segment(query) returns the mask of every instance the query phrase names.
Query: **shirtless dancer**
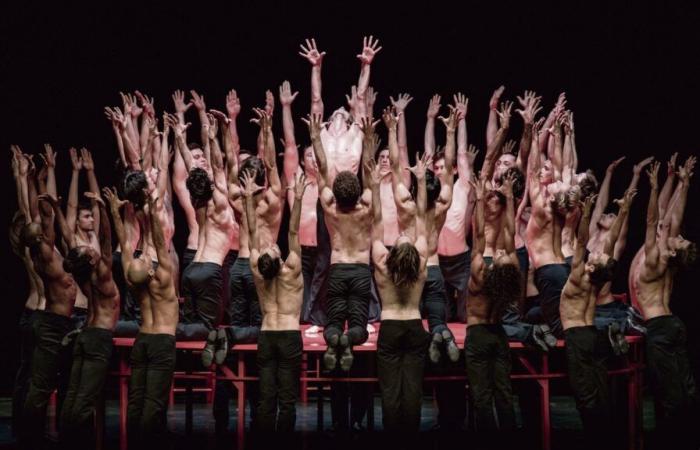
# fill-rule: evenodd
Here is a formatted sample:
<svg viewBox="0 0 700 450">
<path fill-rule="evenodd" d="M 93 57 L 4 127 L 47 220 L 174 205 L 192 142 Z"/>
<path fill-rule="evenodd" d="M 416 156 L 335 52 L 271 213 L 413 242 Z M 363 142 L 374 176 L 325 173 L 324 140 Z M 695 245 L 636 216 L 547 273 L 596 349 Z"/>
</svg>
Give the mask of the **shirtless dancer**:
<svg viewBox="0 0 700 450">
<path fill-rule="evenodd" d="M 549 194 L 548 187 L 555 179 L 559 175 L 557 166 L 549 159 L 543 161 L 538 133 L 533 132 L 533 139 L 528 167 L 528 191 L 531 207 L 531 215 L 527 225 L 525 237 L 530 258 L 535 270 L 535 283 L 538 291 L 541 304 L 542 315 L 552 334 L 558 337 L 562 336 L 561 321 L 559 317 L 559 304 L 561 293 L 570 271 L 570 267 L 565 261 L 561 249 L 561 238 L 555 239 L 555 228 L 555 220 L 552 202 L 553 196 Z M 555 139 L 560 135 L 555 134 Z M 561 126 L 555 123 L 555 127 Z"/>
<path fill-rule="evenodd" d="M 183 159 L 179 151 L 175 151 L 174 157 L 172 179 L 172 189 L 177 197 L 185 216 L 188 232 L 186 246 L 183 252 L 180 267 L 181 276 L 196 254 L 199 231 L 195 212 L 186 183 L 188 173 Z M 230 269 L 237 257 L 239 248 L 238 229 L 238 224 L 234 222 L 234 229 L 229 251 L 225 258 L 222 266 L 223 290 L 223 305 L 229 305 L 229 277 Z M 172 95 L 176 115 L 181 123 L 186 123 L 185 114 L 193 104 L 192 100 L 186 104 L 184 91 L 176 90 Z M 192 166 L 208 171 L 209 167 L 201 145 L 193 142 L 188 142 L 187 146 L 192 156 Z M 235 120 L 236 114 L 230 116 L 231 120 Z M 185 141 L 187 142 L 185 129 Z"/>
<path fill-rule="evenodd" d="M 329 227 L 332 248 L 330 272 L 328 278 L 328 298 L 327 303 L 328 321 L 323 334 L 328 347 L 324 355 L 324 365 L 327 370 L 333 370 L 339 361 L 341 370 L 349 371 L 353 361 L 352 346 L 364 343 L 368 339 L 367 325 L 369 305 L 371 272 L 369 268 L 370 248 L 370 221 L 371 191 L 368 186 L 369 178 L 366 166 L 363 176 L 365 187 L 361 186 L 357 177 L 352 171 L 342 170 L 336 174 L 332 183 L 330 175 L 333 171 L 329 168 L 322 141 L 321 115 L 315 114 L 310 117 L 309 126 L 310 135 L 319 170 L 319 196 Z M 363 159 L 373 158 L 370 152 L 374 151 L 376 142 L 364 139 Z M 372 129 L 369 119 L 364 119 L 365 129 Z M 344 333 L 346 319 L 348 323 L 348 331 Z M 373 130 L 365 135 L 373 135 Z"/>
<path fill-rule="evenodd" d="M 201 126 L 201 139 L 205 157 L 209 170 L 193 167 L 192 157 L 187 148 L 184 132 L 188 126 L 172 115 L 168 116 L 169 125 L 173 130 L 175 137 L 175 144 L 184 161 L 189 174 L 186 182 L 197 216 L 199 227 L 198 248 L 194 258 L 183 274 L 182 294 L 185 298 L 182 323 L 177 332 L 185 339 L 198 340 L 206 337 L 207 343 L 202 355 L 202 362 L 206 367 L 212 364 L 216 350 L 227 349 L 225 330 L 215 330 L 221 319 L 223 283 L 222 265 L 229 251 L 234 228 L 234 217 L 228 202 L 228 191 L 222 156 L 216 141 L 216 121 L 212 122 L 206 111 L 204 98 L 191 90 L 194 105 L 197 110 Z"/>
<path fill-rule="evenodd" d="M 467 375 L 470 385 L 470 391 L 475 410 L 476 428 L 481 433 L 493 433 L 497 429 L 507 433 L 512 432 L 515 426 L 512 389 L 510 380 L 511 364 L 508 340 L 500 320 L 506 307 L 521 295 L 522 287 L 521 274 L 515 247 L 515 212 L 512 188 L 513 177 L 505 177 L 498 191 L 506 198 L 506 210 L 504 214 L 503 249 L 496 250 L 492 265 L 486 265 L 483 255 L 486 243 L 485 230 L 485 204 L 489 196 L 487 192 L 487 173 L 483 172 L 474 186 L 477 204 L 474 223 L 473 242 L 467 313 L 467 337 L 465 345 L 465 356 Z M 498 415 L 494 417 L 493 404 Z"/>
<path fill-rule="evenodd" d="M 308 185 L 303 194 L 300 222 L 298 236 L 301 247 L 302 271 L 304 286 L 303 304 L 301 311 L 301 322 L 322 325 L 320 321 L 314 319 L 311 314 L 312 301 L 311 296 L 312 283 L 318 254 L 317 225 L 318 173 L 312 146 L 308 146 L 301 149 L 302 157 L 300 161 L 300 150 L 296 143 L 291 105 L 299 92 L 292 92 L 289 82 L 285 81 L 280 87 L 279 98 L 282 105 L 282 114 L 284 153 L 283 169 L 284 175 L 284 181 L 287 186 L 292 186 L 299 175 L 303 173 Z M 291 211 L 295 202 L 294 192 L 287 189 L 287 202 Z"/>
<path fill-rule="evenodd" d="M 466 322 L 466 298 L 470 259 L 467 239 L 471 225 L 474 202 L 468 181 L 473 178 L 473 166 L 477 151 L 472 147 L 467 148 L 467 127 L 466 123 L 468 100 L 463 94 L 456 94 L 454 98 L 454 106 L 460 114 L 457 133 L 457 171 L 458 177 L 454 184 L 452 203 L 448 210 L 445 223 L 439 235 L 438 246 L 439 265 L 444 281 L 447 303 L 446 321 Z M 440 97 L 435 95 L 429 104 L 425 135 L 425 152 L 435 151 L 434 123 L 440 107 Z M 444 157 L 436 156 L 434 160 L 434 169 L 437 176 L 442 179 L 442 171 L 445 167 Z M 434 350 L 430 355 L 435 355 Z"/>
<path fill-rule="evenodd" d="M 429 254 L 427 265 L 427 277 L 422 296 L 422 306 L 427 314 L 432 340 L 429 351 L 430 358 L 435 364 L 440 358 L 442 344 L 446 348 L 449 359 L 454 362 L 459 359 L 459 350 L 455 344 L 453 335 L 447 327 L 444 283 L 437 254 L 438 248 L 438 236 L 445 222 L 448 210 L 452 201 L 453 171 L 455 152 L 455 135 L 459 112 L 454 108 L 448 119 L 441 117 L 447 128 L 446 148 L 444 156 L 444 168 L 441 168 L 442 180 L 428 170 L 426 185 L 428 193 L 426 222 Z M 416 205 L 411 193 L 403 178 L 399 159 L 397 141 L 397 128 L 398 118 L 386 109 L 383 118 L 389 131 L 389 145 L 392 174 L 392 185 L 399 218 L 400 231 L 415 237 L 415 219 Z M 431 152 L 425 152 L 424 157 L 432 157 Z"/>
<path fill-rule="evenodd" d="M 255 429 L 263 435 L 270 432 L 290 433 L 294 431 L 296 415 L 296 401 L 298 397 L 303 344 L 299 326 L 299 321 L 303 297 L 303 286 L 301 248 L 299 237 L 299 225 L 306 181 L 303 174 L 298 175 L 295 183 L 289 187 L 294 195 L 288 234 L 289 244 L 289 253 L 286 260 L 282 261 L 279 248 L 274 242 L 261 246 L 258 231 L 255 192 L 263 188 L 255 184 L 252 173 L 243 173 L 243 193 L 246 212 L 251 267 L 262 310 L 263 320 L 258 342 L 257 360 L 260 380 L 260 396 L 256 417 Z"/>
<path fill-rule="evenodd" d="M 20 360 L 15 379 L 13 391 L 12 416 L 12 429 L 13 435 L 19 434 L 22 411 L 28 390 L 31 373 L 31 362 L 34 348 L 33 325 L 36 310 L 44 310 L 46 302 L 43 283 L 35 270 L 29 251 L 22 243 L 21 234 L 24 227 L 28 221 L 32 221 L 33 214 L 30 210 L 29 192 L 21 188 L 24 181 L 35 190 L 33 177 L 28 178 L 30 165 L 28 160 L 23 156 L 19 150 L 12 147 L 12 170 L 16 186 L 18 209 L 13 218 L 10 228 L 9 236 L 11 248 L 14 254 L 21 259 L 26 271 L 29 284 L 28 295 L 24 303 L 24 308 L 19 321 L 20 339 Z M 48 168 L 39 172 L 48 176 Z"/>
<path fill-rule="evenodd" d="M 363 39 L 363 51 L 357 56 L 361 63 L 361 70 L 357 86 L 351 97 L 347 97 L 352 115 L 342 107 L 334 111 L 321 131 L 321 141 L 326 153 L 328 163 L 330 188 L 337 174 L 345 170 L 356 175 L 361 167 L 362 147 L 363 138 L 360 126 L 362 119 L 371 115 L 370 108 L 373 98 L 370 94 L 369 84 L 371 63 L 376 55 L 381 49 L 377 40 L 371 36 Z M 333 233 L 325 222 L 320 203 L 317 205 L 317 259 L 310 294 L 312 305 L 307 309 L 311 311 L 314 323 L 320 320 L 327 303 L 326 293 L 331 250 L 329 235 Z M 311 115 L 324 115 L 324 105 L 322 97 L 321 70 L 324 53 L 319 51 L 313 38 L 302 44 L 299 54 L 308 60 L 312 67 L 311 76 Z M 380 308 L 377 300 L 373 294 L 370 304 L 370 317 L 378 317 Z M 312 327 L 315 331 L 319 327 Z"/>
<path fill-rule="evenodd" d="M 87 321 L 75 341 L 73 349 L 73 359 L 69 386 L 61 414 L 61 439 L 64 445 L 71 448 L 86 449 L 94 448 L 96 444 L 95 428 L 94 424 L 97 402 L 102 392 L 112 352 L 112 342 L 113 332 L 119 313 L 119 292 L 112 276 L 112 261 L 111 228 L 103 200 L 92 192 L 86 192 L 86 196 L 99 205 L 100 224 L 98 238 L 101 250 L 97 253 L 91 245 L 81 244 L 68 222 L 63 216 L 57 201 L 48 195 L 46 198 L 54 209 L 64 241 L 68 243 L 69 251 L 63 263 L 65 269 L 72 274 L 78 286 L 88 300 L 88 314 Z"/>
<path fill-rule="evenodd" d="M 620 209 L 601 250 L 590 253 L 586 258 L 586 247 L 589 237 L 589 227 L 594 196 L 587 197 L 583 205 L 581 219 L 578 227 L 577 240 L 570 273 L 561 295 L 560 314 L 566 348 L 568 370 L 570 382 L 582 420 L 586 437 L 591 444 L 605 447 L 610 438 L 607 432 L 611 420 L 609 405 L 607 379 L 607 369 L 604 362 L 607 339 L 602 339 L 594 324 L 595 305 L 597 296 L 603 285 L 612 279 L 616 262 L 612 255 L 614 246 L 636 191 L 628 189 L 623 200 L 619 201 Z"/>
<path fill-rule="evenodd" d="M 35 348 L 32 360 L 32 370 L 29 390 L 24 404 L 22 425 L 19 440 L 20 448 L 42 448 L 45 428 L 46 409 L 50 396 L 57 386 L 62 353 L 61 343 L 64 337 L 73 327 L 70 317 L 75 300 L 77 287 L 73 277 L 63 269 L 64 259 L 55 247 L 54 214 L 51 206 L 47 201 L 45 194 L 41 194 L 39 204 L 40 223 L 31 220 L 22 228 L 22 244 L 29 248 L 33 264 L 45 287 L 46 309 L 35 313 L 34 328 Z"/>
<path fill-rule="evenodd" d="M 371 173 L 373 219 L 372 228 L 372 256 L 377 284 L 383 303 L 381 318 L 381 326 L 377 343 L 377 367 L 382 399 L 382 412 L 384 429 L 391 438 L 400 438 L 402 433 L 409 433 L 402 438 L 409 438 L 419 431 L 423 388 L 423 375 L 426 351 L 430 338 L 423 327 L 419 306 L 427 274 L 426 269 L 428 254 L 425 220 L 427 198 L 425 178 L 427 159 L 417 158 L 416 166 L 410 169 L 417 179 L 417 189 L 415 229 L 399 234 L 389 250 L 384 242 L 386 234 L 383 228 L 383 206 L 381 200 L 382 167 L 371 165 L 364 173 Z M 390 126 L 390 152 L 396 152 L 396 117 L 386 110 L 386 116 Z"/>
<path fill-rule="evenodd" d="M 612 282 L 608 282 L 600 290 L 596 301 L 595 318 L 595 324 L 598 328 L 607 330 L 613 351 L 617 354 L 627 353 L 628 343 L 623 337 L 633 317 L 628 306 L 621 302 L 615 301 L 611 291 Z M 601 252 L 617 216 L 614 212 L 607 212 L 611 181 L 615 168 L 623 161 L 623 157 L 612 162 L 608 167 L 600 188 L 591 217 L 589 228 L 589 240 L 587 246 L 589 252 Z M 629 219 L 628 215 L 622 226 L 611 257 L 617 261 L 621 258 L 626 247 Z M 636 190 L 642 169 L 654 160 L 651 156 L 641 161 L 633 167 L 633 176 L 626 191 Z"/>
<path fill-rule="evenodd" d="M 114 189 L 104 189 L 104 195 L 109 203 L 116 234 L 122 249 L 122 262 L 127 283 L 138 299 L 141 308 L 142 322 L 131 352 L 131 372 L 127 413 L 127 424 L 130 446 L 137 448 L 153 448 L 164 445 L 166 435 L 167 409 L 171 383 L 175 365 L 175 335 L 178 324 L 179 306 L 175 291 L 172 262 L 165 245 L 161 224 L 157 214 L 150 213 L 159 200 L 146 195 L 148 205 L 145 213 L 149 221 L 149 228 L 159 264 L 154 268 L 146 250 L 139 258 L 134 258 L 132 244 L 127 238 L 119 209 L 127 202 L 119 200 Z"/>
<path fill-rule="evenodd" d="M 692 373 L 686 347 L 686 326 L 669 310 L 674 275 L 678 269 L 684 269 L 695 261 L 697 253 L 696 244 L 685 239 L 679 233 L 685 208 L 690 179 L 696 159 L 691 156 L 678 171 L 679 185 L 679 196 L 668 221 L 664 221 L 657 232 L 659 219 L 657 178 L 659 163 L 654 163 L 648 173 L 651 186 L 651 191 L 647 213 L 647 221 L 643 260 L 635 283 L 637 298 L 646 322 L 646 353 L 657 400 L 660 404 L 661 417 L 657 417 L 658 443 L 665 443 L 671 440 L 681 442 L 698 443 L 692 428 L 697 424 L 697 409 L 700 403 L 700 395 Z"/>
</svg>

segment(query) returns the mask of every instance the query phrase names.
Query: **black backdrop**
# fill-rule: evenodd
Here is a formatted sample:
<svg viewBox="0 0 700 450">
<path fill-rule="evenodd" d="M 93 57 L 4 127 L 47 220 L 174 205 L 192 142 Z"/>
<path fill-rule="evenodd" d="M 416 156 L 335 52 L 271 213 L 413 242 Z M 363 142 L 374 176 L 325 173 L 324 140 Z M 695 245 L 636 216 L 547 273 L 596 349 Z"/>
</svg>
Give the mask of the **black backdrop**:
<svg viewBox="0 0 700 450">
<path fill-rule="evenodd" d="M 469 95 L 469 140 L 483 149 L 489 94 L 501 83 L 506 85 L 505 97 L 512 99 L 526 88 L 538 91 L 548 109 L 562 89 L 567 92 L 570 107 L 575 111 L 580 162 L 602 176 L 609 160 L 627 154 L 613 181 L 613 195 L 620 195 L 630 178 L 632 162 L 651 154 L 664 161 L 676 150 L 684 156 L 697 151 L 696 137 L 699 71 L 695 67 L 698 44 L 697 11 L 682 5 L 657 6 L 647 9 L 582 2 L 565 6 L 548 4 L 488 7 L 482 1 L 449 5 L 433 2 L 416 7 L 396 6 L 390 11 L 378 11 L 378 3 L 338 2 L 298 6 L 194 4 L 188 6 L 143 4 L 136 6 L 76 6 L 52 3 L 48 6 L 1 7 L 0 148 L 8 149 L 10 143 L 20 144 L 25 151 L 38 152 L 43 142 L 51 142 L 58 153 L 59 190 L 65 198 L 70 172 L 68 146 L 87 146 L 93 153 L 101 186 L 113 183 L 112 161 L 117 157 L 111 129 L 102 112 L 104 105 L 118 105 L 118 90 L 140 90 L 156 97 L 156 108 L 172 110 L 171 91 L 194 88 L 205 94 L 208 107 L 223 109 L 226 91 L 236 87 L 245 107 L 238 125 L 244 146 L 253 146 L 256 128 L 247 123 L 251 107 L 262 105 L 267 87 L 275 92 L 285 78 L 301 93 L 293 107 L 298 117 L 309 109 L 309 65 L 297 54 L 299 42 L 312 35 L 327 54 L 323 66 L 324 98 L 327 112 L 344 104 L 344 95 L 357 80 L 359 65 L 354 55 L 360 52 L 363 34 L 375 34 L 384 48 L 373 63 L 371 83 L 380 94 L 375 109 L 385 107 L 389 96 L 408 91 L 416 98 L 407 110 L 409 152 L 421 151 L 425 112 L 430 95 L 441 92 L 444 104 L 458 90 Z M 16 325 L 26 294 L 26 275 L 2 238 L 2 301 L 0 349 L 8 361 L 0 372 L 0 391 L 11 389 L 18 350 Z M 699 362 L 700 334 L 697 330 L 698 296 L 693 282 L 700 273 L 697 268 L 678 277 L 674 292 L 673 309 L 687 323 L 694 364 Z M 640 244 L 649 184 L 643 178 L 633 212 L 625 267 Z M 696 214 L 699 182 L 696 175 L 688 203 L 684 233 L 693 240 L 700 238 L 700 217 Z M 8 224 L 16 203 L 9 163 L 2 179 L 4 223 Z M 308 140 L 304 125 L 296 120 L 298 142 Z M 184 238 L 181 219 L 175 242 L 181 250 Z M 511 138 L 519 137 L 519 118 L 515 115 Z M 626 273 L 616 285 L 616 291 L 626 290 Z M 438 125 L 438 141 L 444 140 L 444 131 Z M 280 133 L 278 113 L 275 132 Z"/>
</svg>

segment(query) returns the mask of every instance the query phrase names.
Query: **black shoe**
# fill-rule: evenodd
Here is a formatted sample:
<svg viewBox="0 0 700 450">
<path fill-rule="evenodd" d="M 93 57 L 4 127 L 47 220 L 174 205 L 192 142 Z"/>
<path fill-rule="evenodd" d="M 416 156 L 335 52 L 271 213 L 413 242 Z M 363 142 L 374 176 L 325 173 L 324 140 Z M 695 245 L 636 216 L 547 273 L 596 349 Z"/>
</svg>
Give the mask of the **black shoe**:
<svg viewBox="0 0 700 450">
<path fill-rule="evenodd" d="M 205 346 L 202 352 L 201 356 L 201 360 L 204 367 L 210 367 L 214 359 L 214 355 L 216 346 L 217 332 L 216 330 L 211 330 L 208 334 Z"/>
<path fill-rule="evenodd" d="M 363 425 L 359 422 L 353 422 L 351 426 L 351 431 L 354 432 L 361 432 L 365 431 L 365 429 Z"/>
<path fill-rule="evenodd" d="M 540 325 L 534 325 L 532 331 L 528 337 L 527 343 L 531 345 L 544 352 L 548 352 L 550 348 L 545 341 L 544 337 L 544 333 L 542 330 Z"/>
<path fill-rule="evenodd" d="M 223 364 L 226 358 L 228 351 L 228 341 L 226 332 L 226 328 L 219 328 L 217 331 L 214 358 L 215 364 L 219 365 Z"/>
<path fill-rule="evenodd" d="M 445 343 L 446 351 L 449 359 L 453 362 L 458 362 L 460 355 L 460 351 L 455 342 L 454 337 L 451 332 L 447 329 L 442 331 L 442 336 Z"/>
<path fill-rule="evenodd" d="M 540 324 L 540 328 L 543 334 L 543 338 L 547 346 L 551 348 L 555 348 L 557 344 L 557 338 L 552 334 L 551 330 L 547 324 Z"/>
<path fill-rule="evenodd" d="M 339 340 L 339 349 L 342 352 L 339 359 L 340 365 L 341 370 L 348 372 L 352 366 L 354 358 L 348 336 L 344 333 Z"/>
<path fill-rule="evenodd" d="M 334 370 L 337 364 L 337 348 L 339 340 L 339 335 L 334 335 L 329 338 L 327 345 L 327 349 L 323 357 L 324 366 L 326 370 L 330 371 Z"/>
<path fill-rule="evenodd" d="M 624 334 L 621 332 L 619 324 L 616 321 L 608 325 L 608 338 L 612 347 L 614 355 L 618 356 L 626 354 L 629 350 L 629 344 L 626 340 Z"/>
<path fill-rule="evenodd" d="M 430 361 L 435 364 L 439 363 L 441 356 L 441 352 L 440 348 L 442 345 L 444 340 L 441 333 L 434 333 L 429 346 L 428 352 Z"/>
</svg>

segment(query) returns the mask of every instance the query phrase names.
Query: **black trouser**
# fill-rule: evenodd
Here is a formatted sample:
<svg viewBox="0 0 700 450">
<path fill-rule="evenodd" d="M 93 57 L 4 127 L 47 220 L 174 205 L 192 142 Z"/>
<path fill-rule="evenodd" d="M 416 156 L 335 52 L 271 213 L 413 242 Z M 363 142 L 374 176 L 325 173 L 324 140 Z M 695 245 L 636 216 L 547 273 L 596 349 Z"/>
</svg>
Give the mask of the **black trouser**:
<svg viewBox="0 0 700 450">
<path fill-rule="evenodd" d="M 318 249 L 314 246 L 302 246 L 302 252 L 301 256 L 302 260 L 302 274 L 304 282 L 303 303 L 301 313 L 301 323 L 312 323 L 311 315 L 313 303 L 311 295 L 312 295 L 312 286 L 318 255 Z"/>
<path fill-rule="evenodd" d="M 61 414 L 61 439 L 65 448 L 76 449 L 93 449 L 96 445 L 95 424 L 94 420 L 97 403 L 103 389 L 112 352 L 112 330 L 92 327 L 87 327 L 79 334 L 74 345 L 70 382 Z"/>
<path fill-rule="evenodd" d="M 509 339 L 521 342 L 527 342 L 533 331 L 533 325 L 529 323 L 522 321 L 519 314 L 517 305 L 509 304 L 504 310 L 501 319 L 502 326 L 506 334 Z"/>
<path fill-rule="evenodd" d="M 230 294 L 230 278 L 231 268 L 237 259 L 238 251 L 234 250 L 229 250 L 222 264 L 222 311 L 224 312 L 224 316 L 222 319 L 222 323 L 227 324 L 231 323 L 231 317 L 229 316 Z"/>
<path fill-rule="evenodd" d="M 301 332 L 297 330 L 288 331 L 261 331 L 258 340 L 257 363 L 259 371 L 260 395 L 257 413 L 257 423 L 256 430 L 262 432 L 293 432 L 296 418 L 296 403 L 299 393 L 302 354 L 303 346 Z"/>
<path fill-rule="evenodd" d="M 465 356 L 467 377 L 469 382 L 470 394 L 473 403 L 477 430 L 481 432 L 492 432 L 498 429 L 509 432 L 515 428 L 515 416 L 513 404 L 513 395 L 510 377 L 511 371 L 511 361 L 508 340 L 501 324 L 480 324 L 469 326 L 467 330 L 467 338 L 465 346 Z M 495 418 L 493 408 L 494 402 L 497 415 Z"/>
<path fill-rule="evenodd" d="M 547 264 L 536 269 L 534 274 L 536 286 L 539 292 L 540 304 L 543 317 L 554 335 L 560 338 L 562 335 L 562 326 L 559 312 L 559 308 L 561 293 L 569 275 L 571 269 L 569 265 L 565 264 Z"/>
<path fill-rule="evenodd" d="M 440 333 L 447 328 L 446 321 L 446 302 L 444 278 L 441 270 L 439 266 L 427 266 L 427 276 L 422 293 L 420 307 L 422 315 L 428 319 L 429 330 L 431 334 Z"/>
<path fill-rule="evenodd" d="M 382 320 L 377 343 L 377 370 L 382 399 L 382 413 L 384 430 L 390 433 L 410 432 L 417 432 L 420 425 L 421 409 L 423 393 L 423 376 L 425 365 L 425 356 L 430 340 L 430 335 L 424 330 L 421 319 L 414 320 Z"/>
<path fill-rule="evenodd" d="M 196 249 L 186 248 L 183 252 L 181 260 L 181 266 L 180 264 L 181 274 L 181 278 L 184 278 L 184 273 L 186 269 L 193 261 L 196 254 Z"/>
<path fill-rule="evenodd" d="M 346 319 L 348 322 L 348 329 L 347 333 L 351 345 L 359 345 L 367 341 L 368 335 L 366 328 L 368 321 L 371 273 L 368 264 L 332 264 L 328 279 L 328 320 L 324 333 L 324 337 L 327 343 L 333 335 L 342 335 Z"/>
<path fill-rule="evenodd" d="M 362 424 L 370 406 L 373 388 L 371 384 L 367 383 L 361 383 L 337 382 L 330 383 L 331 418 L 334 428 L 339 431 L 344 431 L 348 430 L 355 424 Z M 370 377 L 368 355 L 363 352 L 355 355 L 354 361 L 349 373 L 343 372 L 338 369 L 332 373 L 332 375 L 342 377 Z"/>
<path fill-rule="evenodd" d="M 584 432 L 591 444 L 602 444 L 605 439 L 609 439 L 609 425 L 611 421 L 608 394 L 607 370 L 603 362 L 601 336 L 594 326 L 578 326 L 564 330 L 564 336 L 566 344 L 566 354 L 569 379 L 583 424 Z"/>
<path fill-rule="evenodd" d="M 700 399 L 696 383 L 693 376 L 686 347 L 686 328 L 682 321 L 674 315 L 667 315 L 653 318 L 645 322 L 647 328 L 646 345 L 647 362 L 656 398 L 661 407 L 659 412 L 661 416 L 656 418 L 659 443 L 667 445 L 671 442 L 697 442 L 697 418 Z"/>
<path fill-rule="evenodd" d="M 20 339 L 20 359 L 13 390 L 12 411 L 12 427 L 13 435 L 19 434 L 23 407 L 29 388 L 31 373 L 31 362 L 34 349 L 34 341 L 33 326 L 35 310 L 25 308 L 22 313 L 19 323 Z"/>
<path fill-rule="evenodd" d="M 160 447 L 166 445 L 167 411 L 170 390 L 175 364 L 175 336 L 167 334 L 154 334 L 138 333 L 131 354 L 131 372 L 127 412 L 127 424 L 129 447 L 137 449 Z"/>
<path fill-rule="evenodd" d="M 262 323 L 262 317 L 253 275 L 250 266 L 250 260 L 246 257 L 239 257 L 230 268 L 229 282 L 230 300 L 228 314 L 234 327 L 242 327 L 255 326 L 259 327 Z"/>
<path fill-rule="evenodd" d="M 83 327 L 87 321 L 88 316 L 88 312 L 87 308 L 75 307 L 72 309 L 71 319 L 74 329 L 79 329 Z"/>
<path fill-rule="evenodd" d="M 21 448 L 37 449 L 43 447 L 46 414 L 46 410 L 50 396 L 59 385 L 60 373 L 68 371 L 70 359 L 61 343 L 64 336 L 73 329 L 71 318 L 46 311 L 35 311 L 33 326 L 35 345 L 31 366 L 31 379 L 22 414 L 22 424 L 19 443 Z"/>
<path fill-rule="evenodd" d="M 439 255 L 439 265 L 444 278 L 445 289 L 447 301 L 447 312 L 446 320 L 449 322 L 458 321 L 464 323 L 466 322 L 466 307 L 468 291 L 467 287 L 470 274 L 471 254 L 469 250 L 461 254 L 450 256 Z"/>
<path fill-rule="evenodd" d="M 183 323 L 202 323 L 210 330 L 215 328 L 219 323 L 222 310 L 222 294 L 223 288 L 222 265 L 211 262 L 191 262 L 183 273 L 182 294 L 185 299 L 183 307 Z"/>
</svg>

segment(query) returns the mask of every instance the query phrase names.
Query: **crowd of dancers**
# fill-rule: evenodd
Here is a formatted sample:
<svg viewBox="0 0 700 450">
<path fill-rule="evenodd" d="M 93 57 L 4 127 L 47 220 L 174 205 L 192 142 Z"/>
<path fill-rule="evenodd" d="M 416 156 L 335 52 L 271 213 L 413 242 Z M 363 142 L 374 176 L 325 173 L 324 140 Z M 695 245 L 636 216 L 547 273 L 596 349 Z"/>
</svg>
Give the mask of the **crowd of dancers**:
<svg viewBox="0 0 700 450">
<path fill-rule="evenodd" d="M 47 404 L 54 389 L 60 390 L 60 440 L 69 449 L 94 447 L 94 414 L 107 375 L 115 336 L 133 336 L 127 422 L 129 444 L 138 449 L 158 445 L 166 431 L 166 412 L 176 357 L 175 340 L 204 341 L 203 366 L 230 364 L 229 347 L 239 343 L 257 343 L 257 371 L 260 381 L 251 406 L 255 431 L 286 433 L 294 431 L 303 347 L 301 324 L 310 324 L 305 333 L 323 333 L 327 346 L 322 362 L 328 372 L 344 374 L 360 364 L 352 349 L 366 341 L 380 321 L 376 358 L 385 433 L 405 437 L 420 428 L 424 370 L 438 367 L 465 368 L 476 430 L 500 439 L 516 428 L 509 340 L 545 352 L 564 339 L 569 379 L 588 439 L 603 445 L 612 422 L 605 361 L 628 351 L 625 334 L 644 334 L 647 363 L 661 407 L 660 426 L 672 428 L 696 405 L 698 396 L 685 348 L 685 327 L 669 308 L 674 273 L 695 261 L 697 247 L 679 234 L 696 157 L 679 163 L 671 157 L 663 186 L 659 189 L 660 163 L 649 157 L 634 164 L 628 188 L 611 204 L 610 181 L 624 157 L 611 162 L 601 183 L 592 172 L 579 169 L 573 113 L 562 93 L 546 117 L 539 117 L 543 99 L 528 90 L 514 102 L 502 100 L 503 86 L 491 95 L 484 158 L 477 168 L 478 150 L 467 141 L 468 98 L 457 93 L 446 111 L 438 94 L 429 101 L 423 148 L 410 163 L 405 121 L 411 95 L 400 94 L 379 114 L 374 107 L 378 95 L 370 85 L 370 68 L 381 47 L 369 36 L 358 55 L 361 73 L 344 106 L 327 115 L 322 96 L 322 53 L 312 38 L 301 45 L 300 54 L 311 66 L 311 110 L 304 120 L 309 132 L 297 133 L 292 107 L 297 94 L 285 80 L 277 98 L 268 90 L 264 107 L 252 109 L 260 133 L 250 149 L 242 148 L 237 129 L 242 104 L 234 89 L 225 98 L 225 112 L 208 108 L 203 95 L 174 92 L 172 110 L 157 116 L 153 99 L 141 93 L 121 94 L 122 106 L 104 108 L 115 136 L 118 153 L 115 187 L 100 190 L 90 150 L 69 149 L 72 172 L 67 200 L 58 195 L 55 171 L 58 157 L 49 144 L 35 156 L 12 146 L 12 170 L 16 181 L 18 209 L 10 227 L 11 246 L 26 268 L 30 290 L 20 322 L 22 357 L 16 383 L 13 410 L 20 443 L 25 449 L 43 446 Z M 646 178 L 649 186 L 645 241 L 628 269 L 618 264 L 625 249 L 630 207 L 638 193 L 640 178 Z M 465 385 L 455 382 L 436 385 L 437 404 L 446 425 Z M 229 394 L 222 386 L 214 403 L 218 429 L 227 428 Z M 631 306 L 616 299 L 611 291 L 613 277 L 628 274 Z M 178 250 L 174 245 L 176 200 L 186 220 L 186 248 Z M 347 413 L 347 391 L 344 406 L 334 410 L 334 421 L 340 428 L 357 426 L 363 414 Z M 462 355 L 447 322 L 466 322 L 467 336 Z M 272 122 L 280 104 L 283 152 L 278 156 Z M 519 143 L 507 139 L 514 111 L 523 125 Z M 185 114 L 193 107 L 200 125 L 196 140 Z M 86 173 L 89 189 L 79 196 L 80 172 Z M 285 250 L 278 245 L 280 228 L 288 231 Z M 436 121 L 445 137 L 442 148 L 436 144 Z M 386 129 L 385 145 L 378 136 L 379 121 Z"/>
</svg>

